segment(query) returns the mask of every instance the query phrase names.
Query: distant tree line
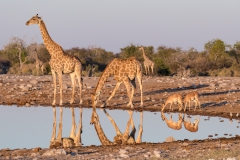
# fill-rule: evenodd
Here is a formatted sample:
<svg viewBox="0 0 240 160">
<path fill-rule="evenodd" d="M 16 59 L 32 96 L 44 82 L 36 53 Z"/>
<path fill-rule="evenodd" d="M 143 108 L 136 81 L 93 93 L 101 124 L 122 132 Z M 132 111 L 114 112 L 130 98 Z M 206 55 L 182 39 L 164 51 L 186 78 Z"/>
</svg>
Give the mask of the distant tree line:
<svg viewBox="0 0 240 160">
<path fill-rule="evenodd" d="M 204 51 L 199 52 L 195 49 L 191 48 L 188 50 L 183 50 L 179 47 L 174 48 L 162 45 L 155 49 L 153 46 L 144 46 L 146 56 L 155 63 L 154 70 L 154 75 L 161 76 L 169 76 L 178 75 L 181 70 L 186 72 L 190 76 L 240 76 L 240 41 L 237 41 L 234 45 L 229 45 L 220 39 L 214 39 L 204 44 Z M 48 63 L 50 59 L 50 55 L 44 45 L 33 42 L 34 43 L 27 44 L 25 40 L 14 36 L 0 51 L 0 74 L 19 74 L 36 75 L 51 74 L 50 67 Z M 75 47 L 65 50 L 66 53 L 77 56 L 80 60 L 83 66 L 83 75 L 88 76 L 99 76 L 111 60 L 115 58 L 120 58 L 125 59 L 134 56 L 143 64 L 144 59 L 138 45 L 130 44 L 128 46 L 121 48 L 119 53 L 109 52 L 102 48 L 91 46 L 93 47 L 83 48 Z M 144 69 L 142 73 L 145 73 Z"/>
</svg>

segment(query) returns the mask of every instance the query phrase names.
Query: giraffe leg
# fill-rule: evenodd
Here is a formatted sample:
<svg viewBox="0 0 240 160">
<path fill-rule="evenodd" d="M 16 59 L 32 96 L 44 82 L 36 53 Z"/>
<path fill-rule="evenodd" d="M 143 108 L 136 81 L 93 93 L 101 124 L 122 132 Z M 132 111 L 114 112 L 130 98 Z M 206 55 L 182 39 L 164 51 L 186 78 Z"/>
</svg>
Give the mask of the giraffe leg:
<svg viewBox="0 0 240 160">
<path fill-rule="evenodd" d="M 70 75 L 72 86 L 72 94 L 70 102 L 71 105 L 74 101 L 75 87 L 76 84 L 75 81 L 76 83 L 75 78 L 75 72 L 71 73 Z"/>
<path fill-rule="evenodd" d="M 151 66 L 152 71 L 152 75 L 154 75 L 154 65 Z"/>
<path fill-rule="evenodd" d="M 132 84 L 131 87 L 131 96 L 130 94 L 132 100 L 133 98 L 135 89 L 132 83 L 130 84 Z"/>
<path fill-rule="evenodd" d="M 54 107 L 52 107 L 53 111 L 54 119 L 53 126 L 53 130 L 51 138 L 50 144 L 51 146 L 52 141 L 53 143 L 56 138 L 56 108 Z"/>
<path fill-rule="evenodd" d="M 147 67 L 148 66 L 144 65 L 145 69 L 145 74 L 148 75 L 147 71 Z"/>
<path fill-rule="evenodd" d="M 60 91 L 60 101 L 59 105 L 62 106 L 62 100 L 63 102 L 62 97 L 62 83 L 63 85 L 62 72 L 60 71 L 58 71 L 59 87 Z"/>
<path fill-rule="evenodd" d="M 133 119 L 131 119 L 131 122 L 132 128 L 135 128 L 135 125 Z M 131 113 L 132 115 L 131 111 L 128 110 L 128 113 L 131 118 Z"/>
<path fill-rule="evenodd" d="M 82 104 L 83 100 L 82 102 L 82 91 L 83 85 L 82 72 L 81 68 L 78 69 L 74 72 L 76 72 L 77 80 L 78 80 L 79 92 L 80 96 L 79 94 L 80 98 L 79 96 L 80 100 L 79 104 Z"/>
<path fill-rule="evenodd" d="M 152 74 L 149 72 L 149 66 L 147 66 L 147 71 L 148 75 Z"/>
<path fill-rule="evenodd" d="M 54 106 L 56 103 L 56 74 L 54 70 L 52 70 L 52 74 L 54 87 L 54 99 L 52 105 Z"/>
<path fill-rule="evenodd" d="M 130 137 L 133 137 L 131 138 L 135 139 L 135 135 L 136 131 L 135 125 L 132 117 L 131 119 L 132 131 L 131 130 Z M 128 111 L 129 116 L 131 117 L 131 111 Z"/>
<path fill-rule="evenodd" d="M 37 63 L 36 67 L 37 75 L 39 75 L 39 65 Z"/>
<path fill-rule="evenodd" d="M 124 140 L 123 138 L 123 143 L 126 143 L 129 137 L 130 127 L 131 124 L 133 111 L 130 111 L 129 113 L 130 117 L 128 123 L 127 121 L 127 125 L 124 133 L 123 136 Z"/>
<path fill-rule="evenodd" d="M 103 110 L 105 114 L 106 114 L 113 126 L 115 130 L 117 135 L 121 135 L 122 134 L 120 130 L 113 119 L 112 118 L 107 112 L 104 108 Z"/>
<path fill-rule="evenodd" d="M 71 109 L 72 115 L 72 122 L 71 131 L 69 137 L 73 139 L 74 140 L 76 135 L 75 134 L 76 128 L 75 117 L 74 108 L 73 107 L 69 108 Z"/>
<path fill-rule="evenodd" d="M 107 105 L 105 104 L 109 104 L 108 103 L 115 94 L 117 90 L 118 90 L 120 85 L 121 85 L 122 82 L 117 82 L 117 83 L 113 91 L 110 96 L 106 101 L 106 102 L 101 105 L 101 107 L 105 107 Z"/>
<path fill-rule="evenodd" d="M 82 144 L 81 138 L 82 128 L 82 108 L 80 108 L 80 115 L 78 127 L 76 136 L 74 142 L 76 147 L 77 146 L 81 146 Z"/>
<path fill-rule="evenodd" d="M 143 125 L 143 112 L 140 112 L 140 123 L 138 136 L 136 142 L 137 143 L 141 143 L 142 141 Z"/>
<path fill-rule="evenodd" d="M 141 72 L 137 74 L 137 77 L 139 84 L 141 95 L 141 103 L 140 105 L 142 108 L 143 104 L 143 97 L 142 84 L 142 73 Z"/>
<path fill-rule="evenodd" d="M 62 119 L 63 111 L 61 106 L 60 109 L 60 118 L 58 132 L 57 141 L 61 143 L 62 133 Z"/>
<path fill-rule="evenodd" d="M 127 106 L 131 106 L 131 108 L 133 108 L 132 99 L 130 91 L 130 83 L 128 78 L 124 80 L 124 83 L 126 87 L 129 99 L 129 104 L 128 102 Z"/>
</svg>

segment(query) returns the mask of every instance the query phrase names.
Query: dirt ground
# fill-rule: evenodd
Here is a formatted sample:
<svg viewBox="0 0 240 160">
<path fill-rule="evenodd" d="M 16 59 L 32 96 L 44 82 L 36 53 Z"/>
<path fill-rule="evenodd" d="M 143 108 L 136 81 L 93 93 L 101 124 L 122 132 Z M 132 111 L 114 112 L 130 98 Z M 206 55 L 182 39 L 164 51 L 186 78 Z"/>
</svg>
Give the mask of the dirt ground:
<svg viewBox="0 0 240 160">
<path fill-rule="evenodd" d="M 240 94 L 240 78 L 236 77 L 192 77 L 188 78 L 176 77 L 151 77 L 143 76 L 143 100 L 144 106 L 140 108 L 140 91 L 136 79 L 137 88 L 135 91 L 133 102 L 134 108 L 127 107 L 128 97 L 123 83 L 106 108 L 113 109 L 129 109 L 139 111 L 148 111 L 152 112 L 161 111 L 161 108 L 168 96 L 174 93 L 179 93 L 184 97 L 188 92 L 196 90 L 200 95 L 201 108 L 199 108 L 195 111 L 186 111 L 187 114 L 194 115 L 215 116 L 233 119 L 240 119 L 238 115 L 240 111 L 240 101 L 238 98 Z M 220 158 L 214 156 L 218 155 L 222 158 L 236 157 L 235 159 L 239 158 L 240 152 L 238 149 L 240 145 L 240 139 L 237 134 L 234 138 L 211 139 L 191 141 L 178 141 L 167 143 L 159 143 L 155 144 L 143 143 L 137 145 L 119 146 L 89 146 L 65 149 L 63 154 L 55 154 L 58 158 L 67 159 L 95 159 L 116 159 L 121 158 L 140 159 L 156 158 L 171 159 L 193 159 L 197 157 L 197 159 L 216 158 Z M 0 105 L 37 106 L 51 106 L 53 99 L 53 85 L 51 76 L 29 76 L 7 75 L 0 75 Z M 75 99 L 75 103 L 71 105 L 69 103 L 72 89 L 70 77 L 64 74 L 63 91 L 63 107 L 76 107 L 91 108 L 91 103 L 90 94 L 93 93 L 98 81 L 99 77 L 83 77 L 83 105 L 79 105 L 79 100 L 78 89 L 76 89 Z M 43 153 L 49 151 L 49 149 L 42 149 L 37 148 L 30 150 L 21 149 L 15 150 L 4 149 L 0 150 L 0 158 L 4 159 L 13 157 L 24 158 L 29 157 L 29 159 L 37 158 L 41 160 Z M 111 92 L 115 88 L 116 81 L 111 78 L 109 78 L 101 92 L 99 106 L 110 96 Z M 178 112 L 178 106 L 173 104 L 174 112 Z M 59 90 L 57 96 L 57 103 L 59 103 Z M 169 111 L 168 106 L 165 111 Z"/>
</svg>

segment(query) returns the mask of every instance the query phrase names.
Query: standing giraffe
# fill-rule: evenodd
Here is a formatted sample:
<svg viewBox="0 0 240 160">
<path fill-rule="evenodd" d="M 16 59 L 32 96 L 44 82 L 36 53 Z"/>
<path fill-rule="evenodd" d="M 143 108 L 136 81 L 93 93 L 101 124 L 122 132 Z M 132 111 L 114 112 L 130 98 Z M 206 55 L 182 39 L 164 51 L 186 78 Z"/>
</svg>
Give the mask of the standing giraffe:
<svg viewBox="0 0 240 160">
<path fill-rule="evenodd" d="M 82 66 L 80 60 L 76 57 L 65 53 L 62 47 L 52 40 L 48 32 L 45 24 L 41 18 L 42 17 L 38 17 L 38 13 L 37 15 L 32 17 L 29 21 L 26 22 L 26 25 L 38 24 L 39 27 L 41 32 L 44 43 L 44 44 L 49 52 L 51 57 L 49 64 L 50 64 L 53 79 L 54 87 L 54 99 L 52 105 L 56 105 L 56 87 L 57 89 L 56 80 L 56 75 L 58 75 L 60 92 L 60 105 L 62 105 L 62 74 L 65 73 L 70 74 L 73 89 L 72 90 L 72 96 L 70 102 L 71 105 L 74 101 L 75 85 L 76 81 L 75 77 L 77 77 L 80 93 L 80 104 L 82 104 Z"/>
<path fill-rule="evenodd" d="M 144 66 L 146 75 L 150 74 L 151 70 L 150 72 L 149 68 L 150 67 L 152 71 L 152 75 L 153 75 L 154 63 L 154 62 L 149 59 L 146 55 L 143 47 L 142 46 L 138 49 L 141 50 L 142 50 L 142 52 L 144 60 Z"/>
<path fill-rule="evenodd" d="M 112 75 L 114 75 L 114 78 L 117 82 L 116 86 L 110 96 L 106 101 L 107 102 L 103 103 L 101 107 L 104 107 L 115 94 L 122 82 L 125 84 L 127 91 L 128 96 L 130 101 L 129 100 L 128 106 L 134 107 L 133 106 L 132 101 L 134 93 L 134 88 L 136 88 L 135 77 L 137 77 L 139 83 L 141 94 L 141 106 L 143 105 L 142 92 L 142 67 L 139 61 L 136 60 L 135 57 L 133 57 L 123 60 L 116 58 L 111 61 L 107 66 L 103 72 L 101 76 L 95 89 L 95 93 L 91 95 L 92 99 L 92 108 L 96 107 L 97 102 L 98 102 L 101 90 L 103 88 L 104 84 L 108 78 Z M 132 90 L 130 92 L 130 90 L 131 85 L 132 86 Z"/>
</svg>

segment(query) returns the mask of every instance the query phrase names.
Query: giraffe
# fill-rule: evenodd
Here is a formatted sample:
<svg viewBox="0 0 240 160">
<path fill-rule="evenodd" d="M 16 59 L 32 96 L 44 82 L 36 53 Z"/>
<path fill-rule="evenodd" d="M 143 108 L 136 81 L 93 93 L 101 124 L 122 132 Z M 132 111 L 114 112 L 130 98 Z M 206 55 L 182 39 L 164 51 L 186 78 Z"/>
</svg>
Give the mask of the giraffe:
<svg viewBox="0 0 240 160">
<path fill-rule="evenodd" d="M 190 122 L 190 118 L 188 116 L 188 121 L 185 121 L 185 118 L 186 114 L 185 114 L 183 119 L 184 121 L 183 121 L 185 129 L 191 132 L 197 132 L 198 130 L 198 125 L 200 121 L 200 115 L 198 119 L 196 119 L 196 115 L 193 123 Z"/>
<path fill-rule="evenodd" d="M 53 130 L 50 142 L 50 147 L 48 148 L 53 148 L 63 146 L 64 148 L 68 147 L 77 146 L 81 146 L 82 144 L 81 138 L 82 128 L 82 108 L 80 108 L 80 118 L 79 120 L 78 129 L 75 122 L 75 117 L 74 108 L 70 107 L 72 114 L 72 124 L 70 134 L 68 138 L 62 138 L 62 119 L 63 111 L 61 106 L 60 109 L 60 119 L 59 121 L 58 134 L 56 138 L 56 124 L 57 126 L 56 119 L 56 109 L 57 108 L 53 107 L 54 120 L 53 125 Z M 77 134 L 76 131 L 76 127 L 77 129 Z"/>
<path fill-rule="evenodd" d="M 116 136 L 114 138 L 114 142 L 118 144 L 130 144 L 141 143 L 143 130 L 142 125 L 143 116 L 143 112 L 140 113 L 140 121 L 139 132 L 136 142 L 135 140 L 135 136 L 136 130 L 133 119 L 132 118 L 133 111 L 128 111 L 130 118 L 127 124 L 127 125 L 126 129 L 124 133 L 121 133 L 120 129 L 118 127 L 115 122 L 112 118 L 107 112 L 104 108 L 103 110 L 105 114 L 106 114 L 113 126 L 116 132 Z M 132 124 L 132 130 L 130 134 L 129 135 L 130 123 Z"/>
<path fill-rule="evenodd" d="M 179 113 L 178 116 L 179 117 L 177 122 L 174 122 L 172 119 L 172 114 L 170 114 L 170 118 L 171 117 L 169 121 L 165 116 L 163 112 L 161 112 L 161 116 L 163 121 L 165 121 L 168 127 L 175 130 L 180 130 L 182 127 L 183 117 L 182 119 L 182 114 Z"/>
<path fill-rule="evenodd" d="M 72 90 L 72 94 L 70 102 L 71 105 L 74 101 L 74 98 L 76 78 L 77 77 L 79 87 L 80 97 L 80 104 L 82 104 L 82 66 L 80 60 L 76 57 L 68 54 L 64 52 L 63 48 L 55 42 L 53 41 L 48 32 L 45 24 L 41 17 L 38 17 L 38 13 L 36 16 L 34 16 L 28 21 L 26 23 L 27 26 L 34 24 L 38 24 L 38 25 L 40 29 L 44 44 L 49 52 L 51 57 L 49 62 L 51 69 L 53 79 L 54 89 L 54 98 L 52 104 L 52 105 L 56 105 L 56 90 L 57 86 L 56 81 L 56 77 L 58 74 L 60 93 L 60 103 L 58 104 L 62 105 L 62 74 L 65 73 L 70 74 L 73 89 Z"/>
<path fill-rule="evenodd" d="M 130 118 L 128 122 L 124 133 L 121 133 L 121 132 L 115 122 L 106 111 L 105 109 L 104 111 L 106 115 L 107 115 L 114 127 L 117 135 L 114 138 L 113 142 L 108 139 L 105 134 L 100 124 L 99 118 L 95 108 L 93 108 L 92 115 L 91 119 L 90 124 L 94 124 L 94 126 L 100 141 L 102 144 L 103 145 L 108 145 L 125 144 L 130 144 L 141 143 L 142 141 L 142 131 L 143 133 L 142 126 L 142 117 L 143 115 L 141 111 L 141 128 L 139 131 L 138 137 L 136 141 L 134 137 L 136 130 L 135 128 L 132 128 L 132 131 L 129 136 L 129 131 L 132 120 L 132 112 L 133 111 L 129 112 L 130 116 Z"/>
<path fill-rule="evenodd" d="M 35 59 L 36 63 L 35 61 L 37 73 L 37 75 L 39 75 L 39 71 L 41 68 L 41 70 L 44 75 L 44 63 L 39 59 L 38 54 L 36 48 L 35 50 L 35 57 L 34 55 Z"/>
<path fill-rule="evenodd" d="M 179 93 L 175 93 L 175 94 L 170 95 L 167 99 L 164 105 L 163 106 L 161 111 L 163 112 L 165 108 L 168 104 L 169 102 L 170 104 L 170 110 L 174 111 L 173 110 L 172 105 L 174 103 L 178 103 L 179 107 L 179 111 L 183 110 L 182 109 L 182 97 Z"/>
<path fill-rule="evenodd" d="M 98 102 L 101 90 L 103 88 L 104 84 L 108 78 L 112 75 L 114 75 L 114 79 L 118 82 L 117 83 L 113 91 L 108 99 L 100 107 L 104 107 L 115 94 L 122 82 L 124 83 L 127 90 L 128 98 L 129 96 L 129 101 L 128 106 L 131 106 L 132 109 L 133 107 L 132 101 L 134 93 L 134 89 L 136 88 L 135 77 L 137 77 L 139 83 L 141 94 L 141 106 L 143 106 L 142 89 L 142 69 L 141 65 L 139 61 L 137 61 L 135 57 L 132 57 L 124 60 L 117 58 L 113 59 L 107 66 L 103 72 L 101 76 L 95 89 L 95 93 L 91 95 L 92 101 L 92 107 L 96 107 L 97 102 Z M 130 90 L 131 85 L 132 86 L 132 90 L 130 92 Z"/>
<path fill-rule="evenodd" d="M 138 50 L 142 50 L 142 52 L 144 60 L 144 66 L 146 75 L 150 74 L 151 71 L 149 70 L 149 66 L 152 71 L 152 75 L 153 75 L 154 63 L 154 62 L 149 59 L 146 55 L 143 47 L 142 46 L 138 48 L 140 49 Z"/>
<path fill-rule="evenodd" d="M 93 77 L 96 69 L 97 68 L 96 65 L 91 65 L 89 70 L 88 77 Z"/>
<path fill-rule="evenodd" d="M 191 101 L 194 101 L 195 103 L 195 107 L 194 112 L 196 109 L 198 104 L 199 109 L 200 107 L 199 95 L 197 91 L 193 91 L 189 93 L 185 96 L 185 97 L 183 101 L 185 104 L 184 112 L 185 110 L 186 112 L 187 104 L 189 105 L 189 112 L 190 110 L 190 105 Z"/>
</svg>

